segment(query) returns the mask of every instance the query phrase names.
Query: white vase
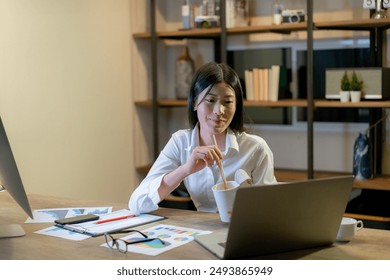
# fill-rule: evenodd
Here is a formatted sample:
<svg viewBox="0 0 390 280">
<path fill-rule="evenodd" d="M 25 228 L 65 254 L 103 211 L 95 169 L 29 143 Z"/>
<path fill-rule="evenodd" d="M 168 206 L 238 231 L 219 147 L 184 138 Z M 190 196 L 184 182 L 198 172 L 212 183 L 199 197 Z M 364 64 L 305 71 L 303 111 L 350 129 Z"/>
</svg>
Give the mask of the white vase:
<svg viewBox="0 0 390 280">
<path fill-rule="evenodd" d="M 361 98 L 361 91 L 351 91 L 350 93 L 351 97 L 351 101 L 354 102 L 360 102 Z"/>
<path fill-rule="evenodd" d="M 343 102 L 349 102 L 350 96 L 350 92 L 348 91 L 340 91 L 340 101 Z"/>
</svg>

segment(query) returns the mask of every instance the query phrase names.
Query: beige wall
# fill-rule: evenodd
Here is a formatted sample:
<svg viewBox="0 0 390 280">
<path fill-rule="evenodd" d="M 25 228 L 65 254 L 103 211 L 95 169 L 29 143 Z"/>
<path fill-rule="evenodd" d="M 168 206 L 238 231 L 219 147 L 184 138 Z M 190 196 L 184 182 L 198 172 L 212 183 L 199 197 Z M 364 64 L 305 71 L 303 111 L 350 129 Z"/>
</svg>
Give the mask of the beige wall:
<svg viewBox="0 0 390 280">
<path fill-rule="evenodd" d="M 132 190 L 135 175 L 134 171 L 132 137 L 133 133 L 131 84 L 130 25 L 130 5 L 128 0 L 0 0 L 0 114 L 6 127 L 18 166 L 27 192 L 80 198 L 107 199 L 120 202 L 126 202 Z"/>
</svg>

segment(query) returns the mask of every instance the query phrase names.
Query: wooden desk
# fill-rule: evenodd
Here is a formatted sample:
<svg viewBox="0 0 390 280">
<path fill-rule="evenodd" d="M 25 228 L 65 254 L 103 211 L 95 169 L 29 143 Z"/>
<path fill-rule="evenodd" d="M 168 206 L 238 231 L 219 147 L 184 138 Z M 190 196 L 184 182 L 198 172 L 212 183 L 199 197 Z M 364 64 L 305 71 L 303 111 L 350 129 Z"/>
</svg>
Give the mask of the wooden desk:
<svg viewBox="0 0 390 280">
<path fill-rule="evenodd" d="M 58 260 L 68 259 L 75 260 L 81 259 L 86 260 L 104 259 L 111 260 L 138 259 L 142 260 L 151 259 L 199 259 L 204 260 L 217 258 L 194 241 L 174 249 L 155 257 L 131 253 L 123 254 L 115 250 L 99 246 L 104 243 L 104 237 L 89 238 L 82 241 L 74 241 L 33 233 L 36 231 L 50 226 L 52 224 L 23 224 L 27 217 L 24 213 L 7 193 L 0 193 L 0 223 L 20 223 L 26 232 L 26 236 L 15 238 L 0 239 L 0 259 L 45 260 L 49 259 Z M 390 260 L 390 231 L 370 229 L 363 228 L 351 242 L 345 243 L 337 243 L 333 246 L 329 247 L 298 251 L 261 257 L 265 259 L 385 259 Z M 162 223 L 205 230 L 216 230 L 227 226 L 220 222 L 218 214 L 172 209 L 160 209 L 153 213 L 169 218 Z M 123 204 L 87 201 L 32 195 L 29 197 L 32 209 L 71 207 L 104 206 L 113 206 L 114 211 L 127 207 Z M 138 228 L 146 228 L 152 225 L 148 224 Z"/>
</svg>

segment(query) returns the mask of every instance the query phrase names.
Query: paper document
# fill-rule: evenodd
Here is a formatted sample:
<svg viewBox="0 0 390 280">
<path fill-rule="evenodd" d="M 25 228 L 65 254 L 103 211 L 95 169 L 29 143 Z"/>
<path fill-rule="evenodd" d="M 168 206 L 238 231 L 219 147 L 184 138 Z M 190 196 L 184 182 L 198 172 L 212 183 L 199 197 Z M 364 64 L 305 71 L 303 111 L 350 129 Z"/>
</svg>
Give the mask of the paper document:
<svg viewBox="0 0 390 280">
<path fill-rule="evenodd" d="M 87 239 L 92 237 L 92 236 L 75 232 L 75 231 L 66 230 L 66 229 L 55 226 L 52 226 L 47 228 L 36 231 L 35 232 L 35 233 L 49 236 L 61 238 L 75 241 L 79 241 Z"/>
<path fill-rule="evenodd" d="M 58 219 L 66 218 L 86 214 L 92 214 L 101 215 L 109 213 L 113 210 L 111 206 L 106 207 L 90 207 L 58 208 L 38 209 L 33 211 L 33 215 L 34 219 L 28 218 L 24 223 L 51 223 Z"/>
<path fill-rule="evenodd" d="M 193 241 L 195 236 L 200 235 L 212 233 L 210 231 L 206 231 L 192 228 L 181 227 L 173 225 L 159 224 L 157 225 L 143 230 L 141 231 L 149 237 L 147 238 L 158 238 L 164 241 L 164 244 L 163 244 L 157 240 L 142 243 L 130 244 L 127 247 L 128 252 L 138 253 L 152 256 L 156 256 L 162 253 Z M 135 241 L 140 239 L 139 233 L 132 233 L 119 239 L 125 240 L 130 242 Z M 101 246 L 108 247 L 106 243 Z M 115 246 L 112 248 L 116 250 Z"/>
<path fill-rule="evenodd" d="M 56 226 L 64 228 L 73 231 L 93 236 L 101 235 L 107 232 L 113 232 L 149 223 L 160 220 L 165 219 L 165 217 L 161 216 L 154 215 L 148 214 L 141 214 L 134 217 L 130 211 L 126 209 L 121 210 L 112 212 L 108 214 L 101 215 L 99 220 L 75 224 L 59 225 L 58 223 Z M 102 221 L 106 221 L 108 222 L 99 223 Z M 129 216 L 131 217 L 125 218 L 121 218 Z"/>
</svg>

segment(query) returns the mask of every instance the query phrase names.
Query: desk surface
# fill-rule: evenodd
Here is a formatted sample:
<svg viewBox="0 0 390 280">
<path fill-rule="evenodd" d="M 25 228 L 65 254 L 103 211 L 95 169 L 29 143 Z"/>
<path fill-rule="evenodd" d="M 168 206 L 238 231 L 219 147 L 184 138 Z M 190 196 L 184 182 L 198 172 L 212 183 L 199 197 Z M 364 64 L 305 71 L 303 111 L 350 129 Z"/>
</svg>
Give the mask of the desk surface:
<svg viewBox="0 0 390 280">
<path fill-rule="evenodd" d="M 73 241 L 34 233 L 35 231 L 46 228 L 51 224 L 41 223 L 23 224 L 27 217 L 24 213 L 8 194 L 3 192 L 0 196 L 0 223 L 20 223 L 27 234 L 23 237 L 0 239 L 0 259 L 20 259 L 24 260 L 33 259 L 38 260 L 53 259 L 57 260 L 66 259 L 76 260 L 81 259 L 87 260 L 104 259 L 108 260 L 137 259 L 143 260 L 150 259 L 216 259 L 216 257 L 194 241 L 154 257 L 131 253 L 123 254 L 117 251 L 100 246 L 105 241 L 103 236 L 88 239 L 81 241 Z M 334 246 L 314 249 L 297 251 L 274 255 L 262 256 L 263 259 L 370 259 L 383 259 L 390 260 L 390 231 L 363 228 L 353 240 L 347 243 L 335 243 Z M 220 222 L 218 214 L 174 209 L 160 209 L 152 213 L 168 217 L 163 223 L 180 226 L 195 228 L 202 230 L 217 230 L 227 226 Z M 32 195 L 28 198 L 33 209 L 72 207 L 82 207 L 113 206 L 113 211 L 125 208 L 124 204 L 88 201 Z M 138 228 L 150 227 L 152 223 Z"/>
</svg>

